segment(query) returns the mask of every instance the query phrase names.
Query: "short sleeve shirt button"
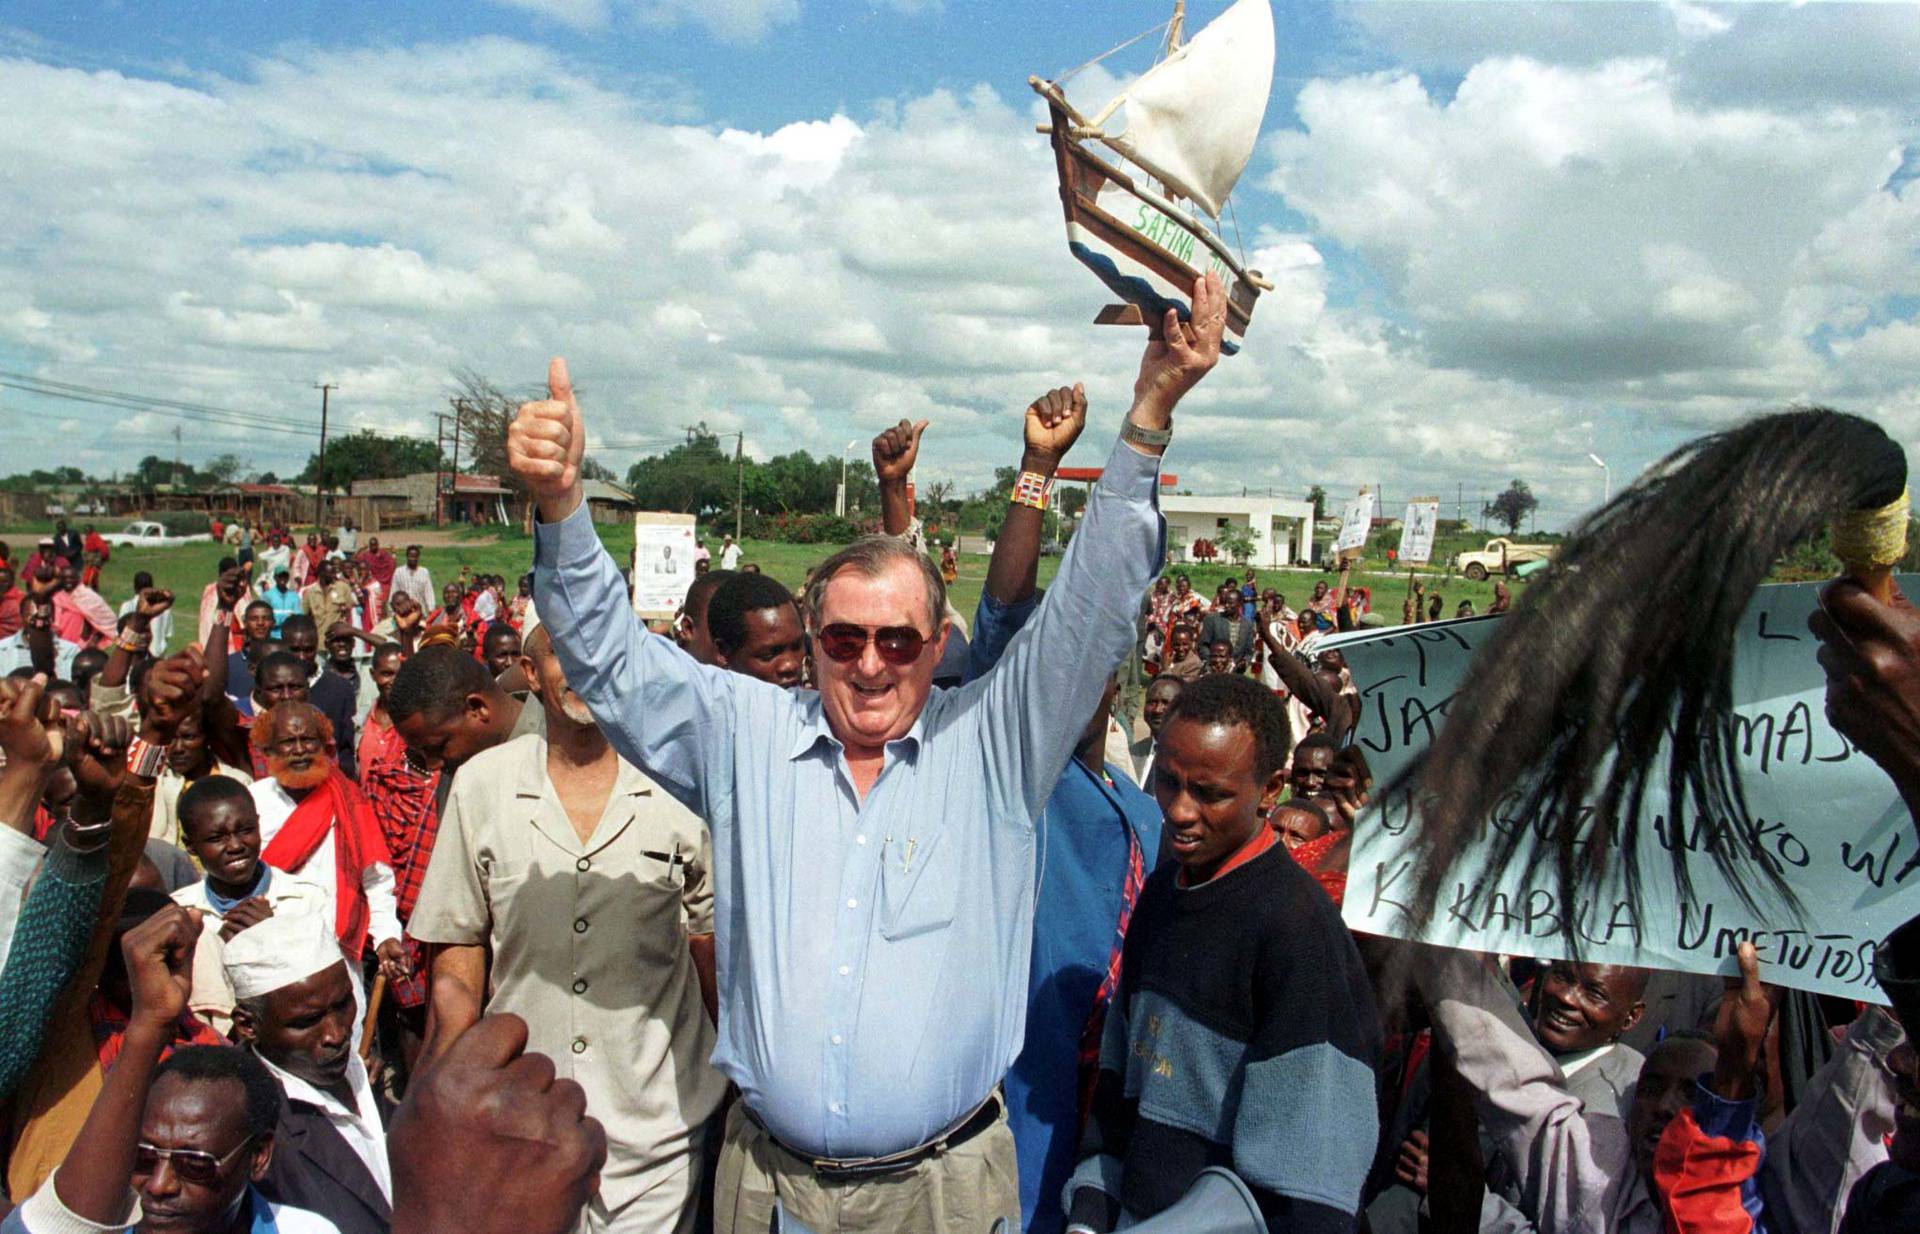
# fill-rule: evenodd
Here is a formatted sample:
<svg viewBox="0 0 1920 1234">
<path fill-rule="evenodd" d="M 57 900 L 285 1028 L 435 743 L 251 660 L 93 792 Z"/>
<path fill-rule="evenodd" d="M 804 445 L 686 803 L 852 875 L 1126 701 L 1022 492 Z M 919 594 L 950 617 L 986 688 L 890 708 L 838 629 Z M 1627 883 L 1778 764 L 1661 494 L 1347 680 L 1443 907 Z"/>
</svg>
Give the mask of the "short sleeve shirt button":
<svg viewBox="0 0 1920 1234">
<path fill-rule="evenodd" d="M 576 869 L 581 872 L 587 872 L 591 867 L 591 860 L 585 857 L 577 859 L 576 865 Z"/>
<path fill-rule="evenodd" d="M 584 934 L 588 928 L 588 921 L 584 918 L 578 918 L 574 923 L 574 931 L 578 934 Z"/>
<path fill-rule="evenodd" d="M 585 978 L 574 980 L 572 988 L 574 993 L 579 994 L 586 992 L 589 984 Z"/>
<path fill-rule="evenodd" d="M 572 1044 L 572 1052 L 576 1054 L 584 1053 L 587 1048 L 587 1041 L 583 1038 L 576 1038 Z"/>
</svg>

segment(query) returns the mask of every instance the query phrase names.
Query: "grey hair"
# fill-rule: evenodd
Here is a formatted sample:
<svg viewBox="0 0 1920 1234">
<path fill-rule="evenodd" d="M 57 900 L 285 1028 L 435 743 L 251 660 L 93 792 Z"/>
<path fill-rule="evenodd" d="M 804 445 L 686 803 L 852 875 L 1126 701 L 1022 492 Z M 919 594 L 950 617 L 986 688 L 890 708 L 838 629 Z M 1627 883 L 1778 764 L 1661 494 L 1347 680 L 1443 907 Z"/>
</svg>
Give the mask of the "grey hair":
<svg viewBox="0 0 1920 1234">
<path fill-rule="evenodd" d="M 918 570 L 924 584 L 935 636 L 946 619 L 947 597 L 945 581 L 930 558 L 900 537 L 882 534 L 869 534 L 861 537 L 824 560 L 812 572 L 804 592 L 804 603 L 810 627 L 819 628 L 827 584 L 843 570 L 853 570 L 870 578 L 881 576 L 894 561 L 911 562 Z"/>
</svg>

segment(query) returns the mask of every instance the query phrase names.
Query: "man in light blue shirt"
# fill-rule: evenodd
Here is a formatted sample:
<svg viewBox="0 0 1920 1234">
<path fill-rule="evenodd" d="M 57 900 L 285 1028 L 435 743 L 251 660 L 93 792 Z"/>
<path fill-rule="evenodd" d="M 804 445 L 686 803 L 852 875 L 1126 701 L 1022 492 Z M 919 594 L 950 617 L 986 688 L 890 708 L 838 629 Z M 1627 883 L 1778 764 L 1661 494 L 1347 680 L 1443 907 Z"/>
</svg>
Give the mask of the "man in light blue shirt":
<svg viewBox="0 0 1920 1234">
<path fill-rule="evenodd" d="M 992 672 L 957 691 L 930 685 L 946 637 L 944 585 L 934 564 L 890 537 L 867 537 L 822 563 L 805 598 L 821 690 L 797 692 L 700 664 L 640 624 L 583 505 L 579 480 L 586 435 L 563 360 L 550 366 L 548 400 L 523 405 L 509 433 L 509 460 L 538 503 L 535 599 L 567 674 L 618 750 L 707 821 L 713 831 L 721 1021 L 714 1063 L 742 1089 L 719 1164 L 717 1230 L 766 1230 L 775 1213 L 813 1232 L 989 1227 L 996 1218 L 1020 1219 L 1011 1142 L 995 1090 L 1022 1043 L 1033 905 L 1034 821 L 1134 635 L 1134 612 L 1164 558 L 1156 481 L 1174 405 L 1218 360 L 1226 293 L 1212 276 L 1197 287 L 1191 327 L 1171 311 L 1144 355 L 1127 424 L 1047 599 Z"/>
</svg>

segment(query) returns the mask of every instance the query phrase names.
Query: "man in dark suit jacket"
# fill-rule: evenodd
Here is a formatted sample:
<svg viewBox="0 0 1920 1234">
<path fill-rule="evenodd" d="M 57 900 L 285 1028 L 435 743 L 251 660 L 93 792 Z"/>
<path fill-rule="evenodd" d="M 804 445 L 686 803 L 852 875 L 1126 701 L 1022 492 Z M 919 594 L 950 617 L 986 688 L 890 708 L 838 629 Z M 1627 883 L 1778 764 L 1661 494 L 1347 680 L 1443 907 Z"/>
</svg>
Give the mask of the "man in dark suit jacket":
<svg viewBox="0 0 1920 1234">
<path fill-rule="evenodd" d="M 279 1083 L 286 1098 L 276 1132 L 276 1153 L 258 1189 L 271 1200 L 311 1210 L 331 1220 L 342 1234 L 388 1234 L 391 1221 L 391 1172 L 387 1162 L 385 1128 L 392 1108 L 376 1094 L 354 1049 L 359 1008 L 354 985 L 329 923 L 319 912 L 291 910 L 261 918 L 243 902 L 226 916 L 254 918 L 226 942 L 224 960 L 235 991 L 234 1032 L 245 1047 L 252 1049 Z"/>
</svg>

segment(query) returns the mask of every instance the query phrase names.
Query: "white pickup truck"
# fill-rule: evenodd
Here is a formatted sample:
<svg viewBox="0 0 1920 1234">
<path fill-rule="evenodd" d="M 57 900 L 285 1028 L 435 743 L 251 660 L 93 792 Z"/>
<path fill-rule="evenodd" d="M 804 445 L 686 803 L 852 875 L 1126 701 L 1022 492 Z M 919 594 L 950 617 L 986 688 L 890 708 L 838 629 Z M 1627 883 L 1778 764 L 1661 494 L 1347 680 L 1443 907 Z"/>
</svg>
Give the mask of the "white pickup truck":
<svg viewBox="0 0 1920 1234">
<path fill-rule="evenodd" d="M 107 533 L 103 537 L 109 545 L 116 547 L 172 547 L 199 541 L 207 541 L 211 539 L 209 534 L 170 535 L 161 523 L 150 521 L 134 521 L 117 533 Z"/>
<path fill-rule="evenodd" d="M 1484 550 L 1463 552 L 1454 557 L 1453 568 L 1470 580 L 1482 581 L 1491 574 L 1502 573 L 1512 574 L 1520 565 L 1549 560 L 1557 551 L 1557 545 L 1519 544 L 1500 537 L 1488 540 Z"/>
</svg>

